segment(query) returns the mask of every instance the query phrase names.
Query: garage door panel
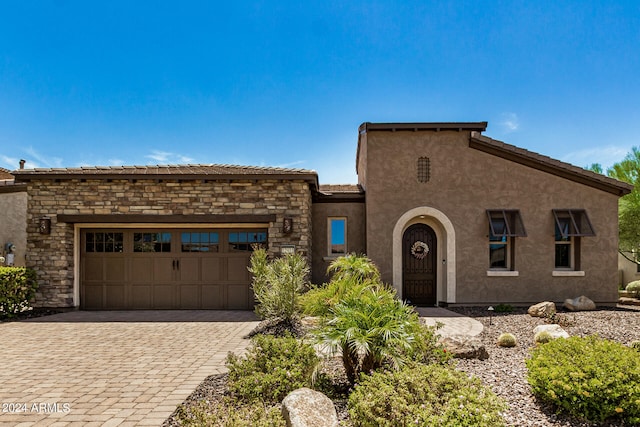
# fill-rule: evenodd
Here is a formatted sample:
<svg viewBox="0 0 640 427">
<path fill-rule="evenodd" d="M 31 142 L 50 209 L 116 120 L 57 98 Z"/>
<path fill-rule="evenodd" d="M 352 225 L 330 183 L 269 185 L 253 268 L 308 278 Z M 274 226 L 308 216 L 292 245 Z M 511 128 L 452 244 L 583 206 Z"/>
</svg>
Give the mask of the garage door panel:
<svg viewBox="0 0 640 427">
<path fill-rule="evenodd" d="M 131 288 L 131 297 L 130 308 L 143 309 L 149 309 L 153 308 L 151 303 L 152 299 L 152 285 L 133 285 Z"/>
<path fill-rule="evenodd" d="M 82 296 L 83 308 L 91 310 L 92 309 L 100 309 L 104 308 L 103 303 L 103 285 L 96 286 L 86 285 L 84 287 L 84 293 Z"/>
<path fill-rule="evenodd" d="M 153 283 L 154 259 L 144 258 L 136 258 L 131 259 L 130 280 L 133 283 Z"/>
<path fill-rule="evenodd" d="M 179 309 L 196 309 L 200 308 L 200 285 L 179 285 Z"/>
<path fill-rule="evenodd" d="M 213 283 L 221 280 L 222 266 L 222 258 L 216 257 L 211 258 L 203 258 L 201 265 L 202 283 Z"/>
<path fill-rule="evenodd" d="M 177 260 L 174 258 L 155 258 L 154 261 L 154 268 L 153 277 L 154 283 L 163 282 L 165 283 L 173 280 L 173 272 L 174 272 Z"/>
<path fill-rule="evenodd" d="M 179 259 L 179 269 L 180 281 L 185 282 L 197 283 L 200 282 L 200 263 L 202 260 L 198 258 L 191 258 L 183 257 Z"/>
<path fill-rule="evenodd" d="M 246 256 L 242 256 L 238 257 L 237 256 L 228 258 L 227 279 L 233 282 L 247 282 L 249 279 L 249 273 L 247 269 L 249 265 L 249 258 Z"/>
<path fill-rule="evenodd" d="M 84 261 L 84 281 L 100 281 L 104 280 L 104 260 L 101 258 L 90 258 L 86 257 Z"/>
<path fill-rule="evenodd" d="M 249 309 L 248 300 L 249 290 L 246 285 L 227 285 L 227 301 L 228 303 L 226 308 L 231 309 Z"/>
<path fill-rule="evenodd" d="M 220 309 L 225 308 L 223 304 L 223 285 L 208 285 L 202 285 L 201 290 L 201 309 Z"/>
<path fill-rule="evenodd" d="M 114 281 L 123 282 L 126 280 L 125 265 L 125 258 L 107 258 L 104 263 L 105 267 L 104 269 L 105 273 L 105 279 L 108 281 Z"/>
<path fill-rule="evenodd" d="M 177 298 L 175 285 L 157 285 L 157 284 L 153 286 L 153 309 L 169 309 L 176 308 L 175 305 Z"/>
<path fill-rule="evenodd" d="M 105 307 L 112 309 L 122 309 L 126 308 L 125 297 L 125 291 L 126 293 L 125 285 L 120 285 L 110 284 L 105 286 L 106 299 L 105 303 Z"/>
</svg>

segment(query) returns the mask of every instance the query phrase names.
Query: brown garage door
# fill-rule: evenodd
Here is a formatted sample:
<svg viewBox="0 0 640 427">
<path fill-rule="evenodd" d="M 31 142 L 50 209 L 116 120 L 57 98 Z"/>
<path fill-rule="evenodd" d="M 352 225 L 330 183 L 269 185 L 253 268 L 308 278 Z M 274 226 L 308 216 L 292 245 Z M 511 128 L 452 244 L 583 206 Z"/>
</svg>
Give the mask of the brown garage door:
<svg viewBox="0 0 640 427">
<path fill-rule="evenodd" d="M 250 288 L 250 277 L 247 269 L 254 244 L 267 244 L 267 231 L 263 229 L 157 229 L 126 229 L 122 230 L 104 229 L 85 229 L 81 235 L 81 308 L 89 310 L 144 309 L 251 309 L 253 305 L 253 295 Z"/>
</svg>

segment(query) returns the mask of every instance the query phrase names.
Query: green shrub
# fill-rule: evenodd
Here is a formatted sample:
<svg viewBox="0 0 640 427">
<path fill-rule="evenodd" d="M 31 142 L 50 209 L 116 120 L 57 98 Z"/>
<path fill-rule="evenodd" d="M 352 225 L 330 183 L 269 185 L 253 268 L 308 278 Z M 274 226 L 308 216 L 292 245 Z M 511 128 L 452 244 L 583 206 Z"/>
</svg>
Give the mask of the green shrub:
<svg viewBox="0 0 640 427">
<path fill-rule="evenodd" d="M 35 296 L 35 292 L 38 286 L 37 279 L 35 271 L 24 267 L 0 267 L 0 317 L 12 317 L 16 314 L 28 309 L 30 300 Z"/>
<path fill-rule="evenodd" d="M 306 281 L 309 271 L 306 260 L 300 254 L 292 254 L 269 261 L 266 250 L 259 248 L 254 251 L 251 257 L 251 265 L 249 270 L 253 275 L 252 285 L 255 297 L 258 303 L 255 309 L 257 315 L 263 319 L 281 319 L 286 322 L 290 322 L 299 314 L 299 296 L 306 286 Z"/>
<path fill-rule="evenodd" d="M 636 296 L 640 296 L 640 280 L 636 281 L 633 281 L 627 284 L 626 288 L 624 289 L 628 292 L 633 292 Z"/>
<path fill-rule="evenodd" d="M 630 343 L 630 347 L 635 350 L 640 351 L 640 340 L 634 340 Z"/>
<path fill-rule="evenodd" d="M 385 364 L 397 369 L 405 363 L 407 354 L 413 353 L 416 345 L 416 335 L 420 328 L 419 318 L 415 310 L 397 298 L 393 290 L 385 286 L 356 285 L 330 310 L 330 314 L 322 320 L 320 327 L 313 332 L 317 341 L 334 353 L 340 351 L 348 380 L 353 384 L 359 373 L 372 371 L 380 368 Z"/>
<path fill-rule="evenodd" d="M 483 387 L 477 378 L 469 378 L 465 373 L 438 365 L 415 364 L 398 371 L 377 372 L 368 377 L 363 375 L 349 398 L 349 412 L 354 426 L 447 426 L 456 427 L 461 426 L 492 427 L 505 425 L 499 411 L 506 410 L 506 405 L 490 389 Z"/>
<path fill-rule="evenodd" d="M 255 402 L 247 404 L 241 404 L 231 399 L 211 402 L 207 401 L 200 401 L 197 406 L 189 407 L 182 405 L 178 408 L 176 416 L 177 421 L 183 426 L 189 426 L 198 427 L 202 426 L 211 427 L 285 427 L 286 423 L 281 414 L 281 410 L 279 405 L 267 405 L 262 402 Z"/>
<path fill-rule="evenodd" d="M 634 423 L 640 422 L 640 353 L 617 342 L 601 339 L 596 336 L 582 337 L 554 340 L 533 350 L 531 358 L 525 362 L 529 370 L 528 379 L 534 393 L 540 398 L 552 403 L 561 411 L 590 421 L 601 422 L 608 418 L 621 418 Z"/>
<path fill-rule="evenodd" d="M 405 353 L 404 359 L 412 361 L 427 364 L 435 363 L 444 364 L 448 362 L 453 358 L 453 354 L 446 351 L 439 341 L 440 336 L 437 333 L 437 329 L 443 326 L 440 322 L 436 327 L 425 325 L 420 322 L 411 332 L 415 336 L 412 345 Z"/>
<path fill-rule="evenodd" d="M 512 306 L 508 304 L 499 304 L 494 307 L 494 311 L 497 313 L 509 313 L 513 312 L 513 306 Z"/>
<path fill-rule="evenodd" d="M 498 338 L 497 342 L 498 346 L 503 347 L 514 347 L 517 345 L 517 341 L 515 336 L 513 334 L 509 333 L 502 333 Z"/>
<path fill-rule="evenodd" d="M 290 392 L 300 387 L 311 387 L 312 378 L 319 361 L 313 346 L 290 337 L 279 338 L 265 335 L 258 335 L 253 338 L 251 347 L 243 358 L 231 353 L 227 356 L 227 366 L 229 370 L 228 385 L 230 391 L 236 399 L 247 402 L 259 400 L 268 403 L 278 403 Z"/>
<path fill-rule="evenodd" d="M 553 338 L 551 334 L 547 331 L 538 331 L 534 336 L 534 342 L 537 344 L 544 344 L 549 342 L 553 340 Z"/>
</svg>

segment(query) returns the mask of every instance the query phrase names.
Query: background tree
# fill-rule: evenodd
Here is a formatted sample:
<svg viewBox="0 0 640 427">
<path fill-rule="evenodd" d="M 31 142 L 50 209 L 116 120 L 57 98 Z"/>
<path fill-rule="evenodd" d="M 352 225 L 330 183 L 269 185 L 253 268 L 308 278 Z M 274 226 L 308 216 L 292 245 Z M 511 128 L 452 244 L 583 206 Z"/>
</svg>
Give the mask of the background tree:
<svg viewBox="0 0 640 427">
<path fill-rule="evenodd" d="M 635 263 L 640 263 L 637 254 L 640 254 L 640 149 L 637 147 L 633 147 L 631 152 L 620 162 L 615 164 L 607 171 L 607 175 L 611 177 L 628 183 L 634 185 L 633 191 L 620 199 L 619 206 L 619 251 L 626 258 Z"/>
</svg>

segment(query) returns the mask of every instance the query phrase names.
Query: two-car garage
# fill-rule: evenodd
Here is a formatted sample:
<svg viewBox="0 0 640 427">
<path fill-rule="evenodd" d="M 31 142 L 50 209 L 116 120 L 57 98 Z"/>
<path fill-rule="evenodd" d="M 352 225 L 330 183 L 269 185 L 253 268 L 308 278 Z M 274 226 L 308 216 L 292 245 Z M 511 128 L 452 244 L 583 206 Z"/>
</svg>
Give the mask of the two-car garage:
<svg viewBox="0 0 640 427">
<path fill-rule="evenodd" d="M 267 245 L 267 228 L 127 228 L 82 228 L 80 234 L 80 305 L 82 309 L 92 310 L 145 309 L 250 309 L 253 305 L 253 296 L 250 285 L 251 279 L 248 270 L 250 256 L 255 245 Z"/>
</svg>

